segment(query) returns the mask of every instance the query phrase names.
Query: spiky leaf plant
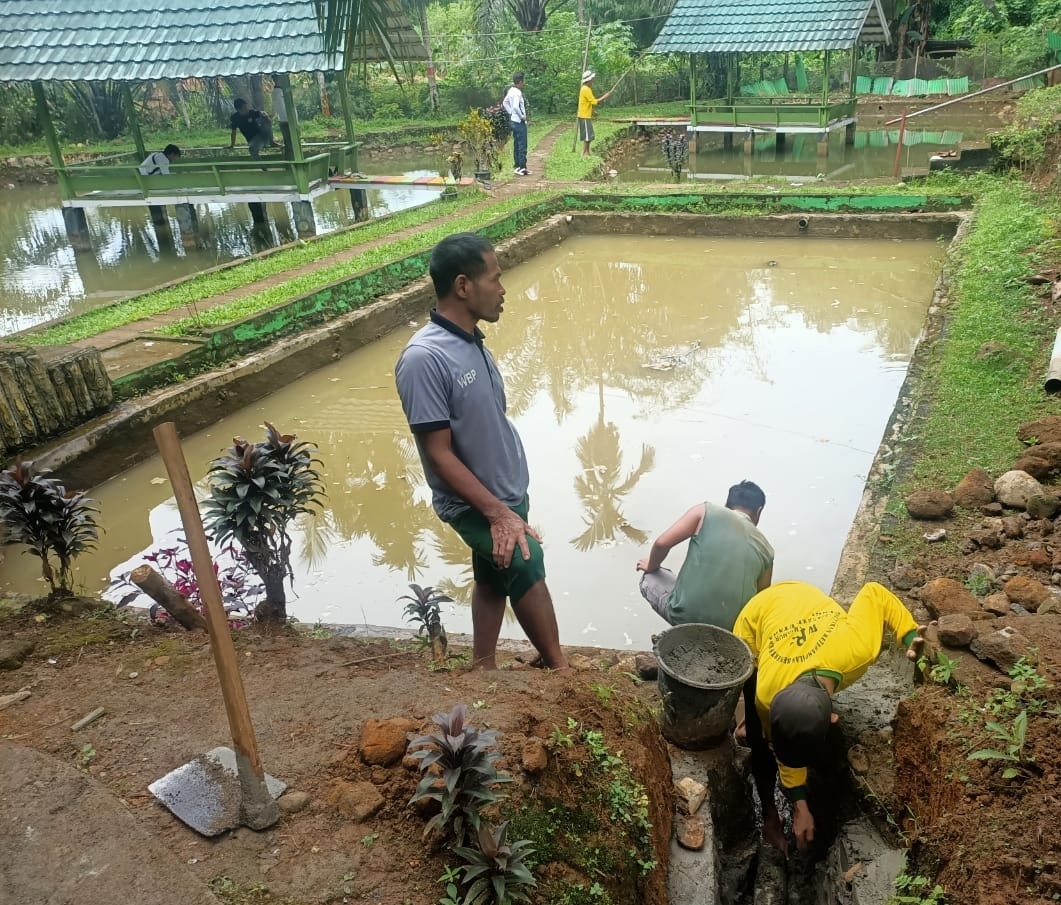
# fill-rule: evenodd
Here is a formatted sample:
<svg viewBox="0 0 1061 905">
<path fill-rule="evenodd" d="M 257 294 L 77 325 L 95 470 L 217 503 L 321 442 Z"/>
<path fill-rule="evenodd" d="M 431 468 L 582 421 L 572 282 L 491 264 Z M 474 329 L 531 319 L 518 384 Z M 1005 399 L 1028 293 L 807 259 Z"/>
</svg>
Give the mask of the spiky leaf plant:
<svg viewBox="0 0 1061 905">
<path fill-rule="evenodd" d="M 297 516 L 319 510 L 324 493 L 322 479 L 317 468 L 316 447 L 306 442 L 296 442 L 296 436 L 283 434 L 266 421 L 266 440 L 252 443 L 237 437 L 226 453 L 212 462 L 208 475 L 211 496 L 203 505 L 205 527 L 219 547 L 233 540 L 241 546 L 252 568 L 261 579 L 265 589 L 265 600 L 256 608 L 255 615 L 259 620 L 286 621 L 286 598 L 285 581 L 294 580 L 290 562 L 292 543 L 288 529 Z"/>
<path fill-rule="evenodd" d="M 70 594 L 71 570 L 73 558 L 95 548 L 99 530 L 95 516 L 98 510 L 93 501 L 80 491 L 70 491 L 46 469 L 35 469 L 32 461 L 23 461 L 20 456 L 12 466 L 0 474 L 0 522 L 6 532 L 6 543 L 21 543 L 30 548 L 25 551 L 41 559 L 42 576 L 48 581 L 52 594 Z M 50 556 L 58 560 L 58 575 L 52 567 Z"/>
<path fill-rule="evenodd" d="M 506 775 L 498 773 L 494 765 L 501 755 L 495 750 L 497 735 L 496 730 L 480 729 L 467 722 L 466 704 L 459 703 L 448 713 L 438 713 L 432 721 L 442 729 L 442 736 L 428 735 L 416 738 L 409 745 L 413 757 L 420 760 L 420 770 L 424 774 L 410 803 L 425 799 L 432 799 L 440 802 L 441 810 L 426 824 L 425 834 L 436 828 L 451 831 L 458 844 L 463 844 L 469 829 L 479 830 L 482 808 L 498 800 L 502 795 L 492 787 L 512 780 Z M 438 770 L 429 769 L 437 764 Z"/>
<path fill-rule="evenodd" d="M 448 640 L 441 620 L 440 607 L 442 603 L 452 602 L 452 598 L 443 594 L 431 586 L 423 587 L 411 582 L 409 586 L 414 595 L 403 595 L 399 600 L 408 602 L 403 610 L 408 621 L 419 625 L 417 634 L 422 636 L 426 634 L 432 650 L 433 660 L 438 667 L 445 664 L 448 646 Z"/>
<path fill-rule="evenodd" d="M 494 829 L 484 822 L 476 832 L 478 847 L 456 847 L 453 852 L 463 860 L 464 883 L 469 885 L 463 901 L 465 905 L 509 905 L 529 901 L 529 889 L 537 884 L 526 860 L 533 852 L 529 839 L 507 843 L 508 821 Z"/>
</svg>

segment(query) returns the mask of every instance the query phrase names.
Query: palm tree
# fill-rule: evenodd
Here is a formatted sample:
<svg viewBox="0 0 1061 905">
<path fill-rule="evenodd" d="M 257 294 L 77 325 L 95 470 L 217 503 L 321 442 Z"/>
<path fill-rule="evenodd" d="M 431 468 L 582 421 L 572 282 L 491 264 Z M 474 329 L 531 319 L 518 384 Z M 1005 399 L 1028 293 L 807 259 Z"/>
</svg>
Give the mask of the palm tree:
<svg viewBox="0 0 1061 905">
<path fill-rule="evenodd" d="M 576 455 L 583 469 L 575 479 L 575 490 L 585 509 L 584 522 L 587 528 L 570 542 L 581 552 L 588 551 L 602 541 L 613 541 L 618 531 L 638 545 L 643 545 L 648 537 L 648 533 L 629 524 L 622 512 L 621 499 L 631 492 L 642 476 L 654 467 L 655 449 L 651 446 L 643 444 L 639 466 L 622 476 L 622 454 L 619 431 L 616 425 L 605 420 L 603 373 L 598 381 L 599 417 L 576 445 Z"/>
<path fill-rule="evenodd" d="M 399 61 L 423 58 L 423 48 L 415 33 L 410 34 L 408 17 L 398 0 L 314 0 L 326 55 L 333 56 L 341 52 L 347 71 L 355 64 L 376 61 L 385 61 L 396 75 Z M 417 41 L 415 53 L 408 38 Z"/>
</svg>

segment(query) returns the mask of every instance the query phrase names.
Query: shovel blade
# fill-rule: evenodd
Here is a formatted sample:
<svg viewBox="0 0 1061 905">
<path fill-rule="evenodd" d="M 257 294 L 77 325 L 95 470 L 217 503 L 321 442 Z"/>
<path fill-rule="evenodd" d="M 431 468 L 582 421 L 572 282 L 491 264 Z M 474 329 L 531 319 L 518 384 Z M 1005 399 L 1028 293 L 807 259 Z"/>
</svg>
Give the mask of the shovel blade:
<svg viewBox="0 0 1061 905">
<path fill-rule="evenodd" d="M 148 790 L 176 816 L 183 822 L 202 835 L 212 837 L 241 824 L 242 794 L 237 769 L 235 753 L 229 747 L 217 747 L 172 771 L 149 785 Z M 266 789 L 274 800 L 286 790 L 287 784 L 265 773 Z"/>
</svg>

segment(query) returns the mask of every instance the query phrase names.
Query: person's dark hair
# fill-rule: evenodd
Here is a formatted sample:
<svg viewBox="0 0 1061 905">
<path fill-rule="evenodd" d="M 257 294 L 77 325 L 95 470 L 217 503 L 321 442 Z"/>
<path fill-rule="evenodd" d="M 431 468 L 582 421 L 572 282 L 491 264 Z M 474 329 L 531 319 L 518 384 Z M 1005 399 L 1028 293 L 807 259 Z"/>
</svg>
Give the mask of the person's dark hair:
<svg viewBox="0 0 1061 905">
<path fill-rule="evenodd" d="M 433 250 L 430 261 L 429 270 L 437 298 L 442 299 L 449 294 L 457 277 L 463 274 L 473 281 L 485 272 L 486 267 L 484 255 L 494 251 L 492 244 L 486 238 L 474 233 L 466 232 L 451 235 L 440 241 Z"/>
<path fill-rule="evenodd" d="M 179 147 L 174 144 L 169 144 L 164 148 L 163 153 L 168 157 L 179 157 L 183 155 Z"/>
<path fill-rule="evenodd" d="M 771 743 L 778 761 L 786 766 L 797 768 L 805 767 L 819 760 L 828 737 L 831 724 L 832 704 L 830 695 L 815 677 L 803 677 L 783 689 L 774 696 L 770 706 Z"/>
<path fill-rule="evenodd" d="M 238 111 L 243 107 L 247 106 L 247 102 L 242 98 L 236 98 L 233 102 L 234 109 Z"/>
<path fill-rule="evenodd" d="M 525 73 L 522 71 L 518 71 L 513 74 L 512 81 L 514 85 L 521 83 L 525 80 Z"/>
<path fill-rule="evenodd" d="M 752 481 L 744 480 L 730 487 L 725 506 L 730 509 L 741 508 L 753 512 L 765 506 L 766 499 L 763 490 Z"/>
</svg>

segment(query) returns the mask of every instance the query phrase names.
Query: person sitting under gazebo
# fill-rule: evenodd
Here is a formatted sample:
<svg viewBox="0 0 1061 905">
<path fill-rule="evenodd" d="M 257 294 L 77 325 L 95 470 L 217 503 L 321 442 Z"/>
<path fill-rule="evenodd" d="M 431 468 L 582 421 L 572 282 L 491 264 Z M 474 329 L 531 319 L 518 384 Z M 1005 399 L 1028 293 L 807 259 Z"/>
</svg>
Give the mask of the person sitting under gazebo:
<svg viewBox="0 0 1061 905">
<path fill-rule="evenodd" d="M 169 169 L 170 163 L 181 157 L 183 152 L 174 144 L 169 144 L 161 151 L 154 152 L 146 157 L 139 166 L 140 175 L 169 175 Z"/>
</svg>

